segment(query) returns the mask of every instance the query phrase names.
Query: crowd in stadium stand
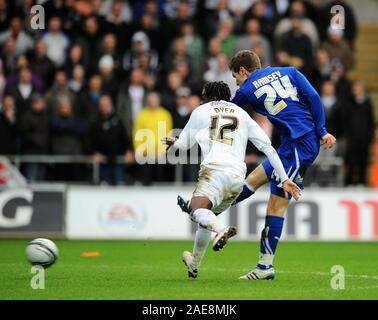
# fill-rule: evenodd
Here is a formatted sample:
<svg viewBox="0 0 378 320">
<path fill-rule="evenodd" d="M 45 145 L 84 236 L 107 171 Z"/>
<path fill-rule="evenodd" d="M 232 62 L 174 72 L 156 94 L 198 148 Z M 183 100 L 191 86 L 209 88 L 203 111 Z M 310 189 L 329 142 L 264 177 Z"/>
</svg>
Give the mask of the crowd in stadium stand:
<svg viewBox="0 0 378 320">
<path fill-rule="evenodd" d="M 0 123 L 0 155 L 92 155 L 101 164 L 100 181 L 104 183 L 117 184 L 140 182 L 147 185 L 155 181 L 174 181 L 174 165 L 135 165 L 135 149 L 140 142 L 135 139 L 138 129 L 149 128 L 156 133 L 156 149 L 162 134 L 157 126 L 158 121 L 166 121 L 166 130 L 184 127 L 192 110 L 199 105 L 202 85 L 207 81 L 222 80 L 230 86 L 232 94 L 238 89 L 228 66 L 229 60 L 238 50 L 251 49 L 260 56 L 263 65 L 294 66 L 304 73 L 319 92 L 325 107 L 329 131 L 345 142 L 345 147 L 335 151 L 344 157 L 349 169 L 346 175 L 346 184 L 365 184 L 369 145 L 373 139 L 374 127 L 372 106 L 362 83 L 349 81 L 345 74 L 355 66 L 353 53 L 357 27 L 353 12 L 345 1 L 331 1 L 324 4 L 320 1 L 228 0 L 152 0 L 140 1 L 98 0 L 84 1 L 64 0 L 36 1 L 43 4 L 46 16 L 46 29 L 33 31 L 30 24 L 32 0 L 7 1 L 0 0 L 0 91 L 1 102 Z M 86 180 L 88 173 L 84 166 L 72 163 L 52 165 L 29 163 L 22 166 L 22 171 L 29 181 L 58 180 Z M 330 7 L 335 4 L 342 4 L 346 14 L 344 31 L 330 28 Z M 257 120 L 277 145 L 277 137 L 267 120 L 257 116 Z M 185 181 L 196 180 L 196 166 L 187 165 L 184 169 Z M 252 167 L 256 161 L 256 151 L 249 147 L 246 160 Z M 124 159 L 124 163 L 115 161 L 116 157 Z"/>
</svg>

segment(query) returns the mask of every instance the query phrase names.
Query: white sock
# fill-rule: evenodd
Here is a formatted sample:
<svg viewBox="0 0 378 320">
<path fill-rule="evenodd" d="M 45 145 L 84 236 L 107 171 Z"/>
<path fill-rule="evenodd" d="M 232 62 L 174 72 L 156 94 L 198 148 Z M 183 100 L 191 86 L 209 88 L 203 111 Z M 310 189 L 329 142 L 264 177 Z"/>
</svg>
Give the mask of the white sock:
<svg viewBox="0 0 378 320">
<path fill-rule="evenodd" d="M 251 192 L 255 192 L 254 188 L 249 184 L 247 183 L 249 182 L 245 181 L 244 184 Z"/>
<path fill-rule="evenodd" d="M 208 246 L 208 244 L 210 241 L 212 232 L 198 225 L 198 228 L 196 232 L 194 245 L 193 250 L 193 256 L 197 265 L 200 266 L 202 260 L 204 256 Z"/>
<path fill-rule="evenodd" d="M 265 266 L 267 268 L 273 264 L 274 255 L 270 254 L 260 253 L 259 260 L 258 264 L 261 265 Z"/>
<path fill-rule="evenodd" d="M 217 233 L 219 233 L 225 230 L 226 226 L 219 220 L 218 220 L 216 216 L 211 210 L 201 208 L 199 209 L 198 209 L 193 212 L 193 216 L 196 222 L 198 222 L 200 226 L 201 226 Z"/>
</svg>

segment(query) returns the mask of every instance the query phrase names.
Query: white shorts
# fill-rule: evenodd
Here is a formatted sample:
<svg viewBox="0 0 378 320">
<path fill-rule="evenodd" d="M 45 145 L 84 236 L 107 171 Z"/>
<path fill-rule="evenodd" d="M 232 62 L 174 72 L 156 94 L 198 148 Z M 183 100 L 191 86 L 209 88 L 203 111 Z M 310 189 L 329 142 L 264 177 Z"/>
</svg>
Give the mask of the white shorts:
<svg viewBox="0 0 378 320">
<path fill-rule="evenodd" d="M 219 170 L 210 169 L 206 167 L 201 167 L 197 184 L 193 194 L 194 197 L 206 197 L 213 203 L 212 211 L 217 214 L 218 214 L 226 210 L 233 202 L 241 192 L 244 184 L 245 179 L 239 176 Z"/>
</svg>

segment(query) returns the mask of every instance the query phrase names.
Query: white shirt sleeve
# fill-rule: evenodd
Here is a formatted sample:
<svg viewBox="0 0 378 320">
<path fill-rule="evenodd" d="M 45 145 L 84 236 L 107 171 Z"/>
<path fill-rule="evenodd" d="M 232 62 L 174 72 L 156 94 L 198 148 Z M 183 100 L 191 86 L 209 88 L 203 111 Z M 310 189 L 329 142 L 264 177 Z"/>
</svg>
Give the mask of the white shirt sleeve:
<svg viewBox="0 0 378 320">
<path fill-rule="evenodd" d="M 259 125 L 253 120 L 250 118 L 248 119 L 249 127 L 249 132 L 248 136 L 250 141 L 255 145 L 258 150 L 264 153 L 280 178 L 281 182 L 287 181 L 288 177 L 282 163 L 276 151 L 272 146 L 269 138 Z"/>
<path fill-rule="evenodd" d="M 191 115 L 187 124 L 186 124 L 179 137 L 178 140 L 175 141 L 174 146 L 179 149 L 183 150 L 187 150 L 191 148 L 196 142 L 195 136 L 199 129 L 198 127 L 197 114 L 196 110 L 194 110 Z"/>
</svg>

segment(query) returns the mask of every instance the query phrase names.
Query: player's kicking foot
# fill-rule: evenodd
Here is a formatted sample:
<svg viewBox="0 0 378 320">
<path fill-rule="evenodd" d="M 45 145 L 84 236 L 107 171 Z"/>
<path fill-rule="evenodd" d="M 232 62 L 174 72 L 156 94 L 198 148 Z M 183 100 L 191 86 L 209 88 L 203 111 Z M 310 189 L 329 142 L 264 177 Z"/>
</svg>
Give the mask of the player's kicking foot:
<svg viewBox="0 0 378 320">
<path fill-rule="evenodd" d="M 227 227 L 223 232 L 218 233 L 214 239 L 213 244 L 213 249 L 214 251 L 218 251 L 222 249 L 227 243 L 229 239 L 237 234 L 237 228 L 232 226 L 229 226 L 231 227 Z"/>
<path fill-rule="evenodd" d="M 268 269 L 261 269 L 257 267 L 255 267 L 255 268 L 245 275 L 244 275 L 238 278 L 240 279 L 249 280 L 273 280 L 275 277 L 275 271 L 273 267 L 272 267 Z"/>
<path fill-rule="evenodd" d="M 194 258 L 191 252 L 187 251 L 184 251 L 183 253 L 182 260 L 183 262 L 186 266 L 188 270 L 188 277 L 191 278 L 196 278 L 198 274 L 198 267 L 194 260 Z"/>
<path fill-rule="evenodd" d="M 189 206 L 189 201 L 185 201 L 179 194 L 177 197 L 177 204 L 181 209 L 184 212 L 190 214 L 191 212 L 191 210 Z"/>
</svg>

